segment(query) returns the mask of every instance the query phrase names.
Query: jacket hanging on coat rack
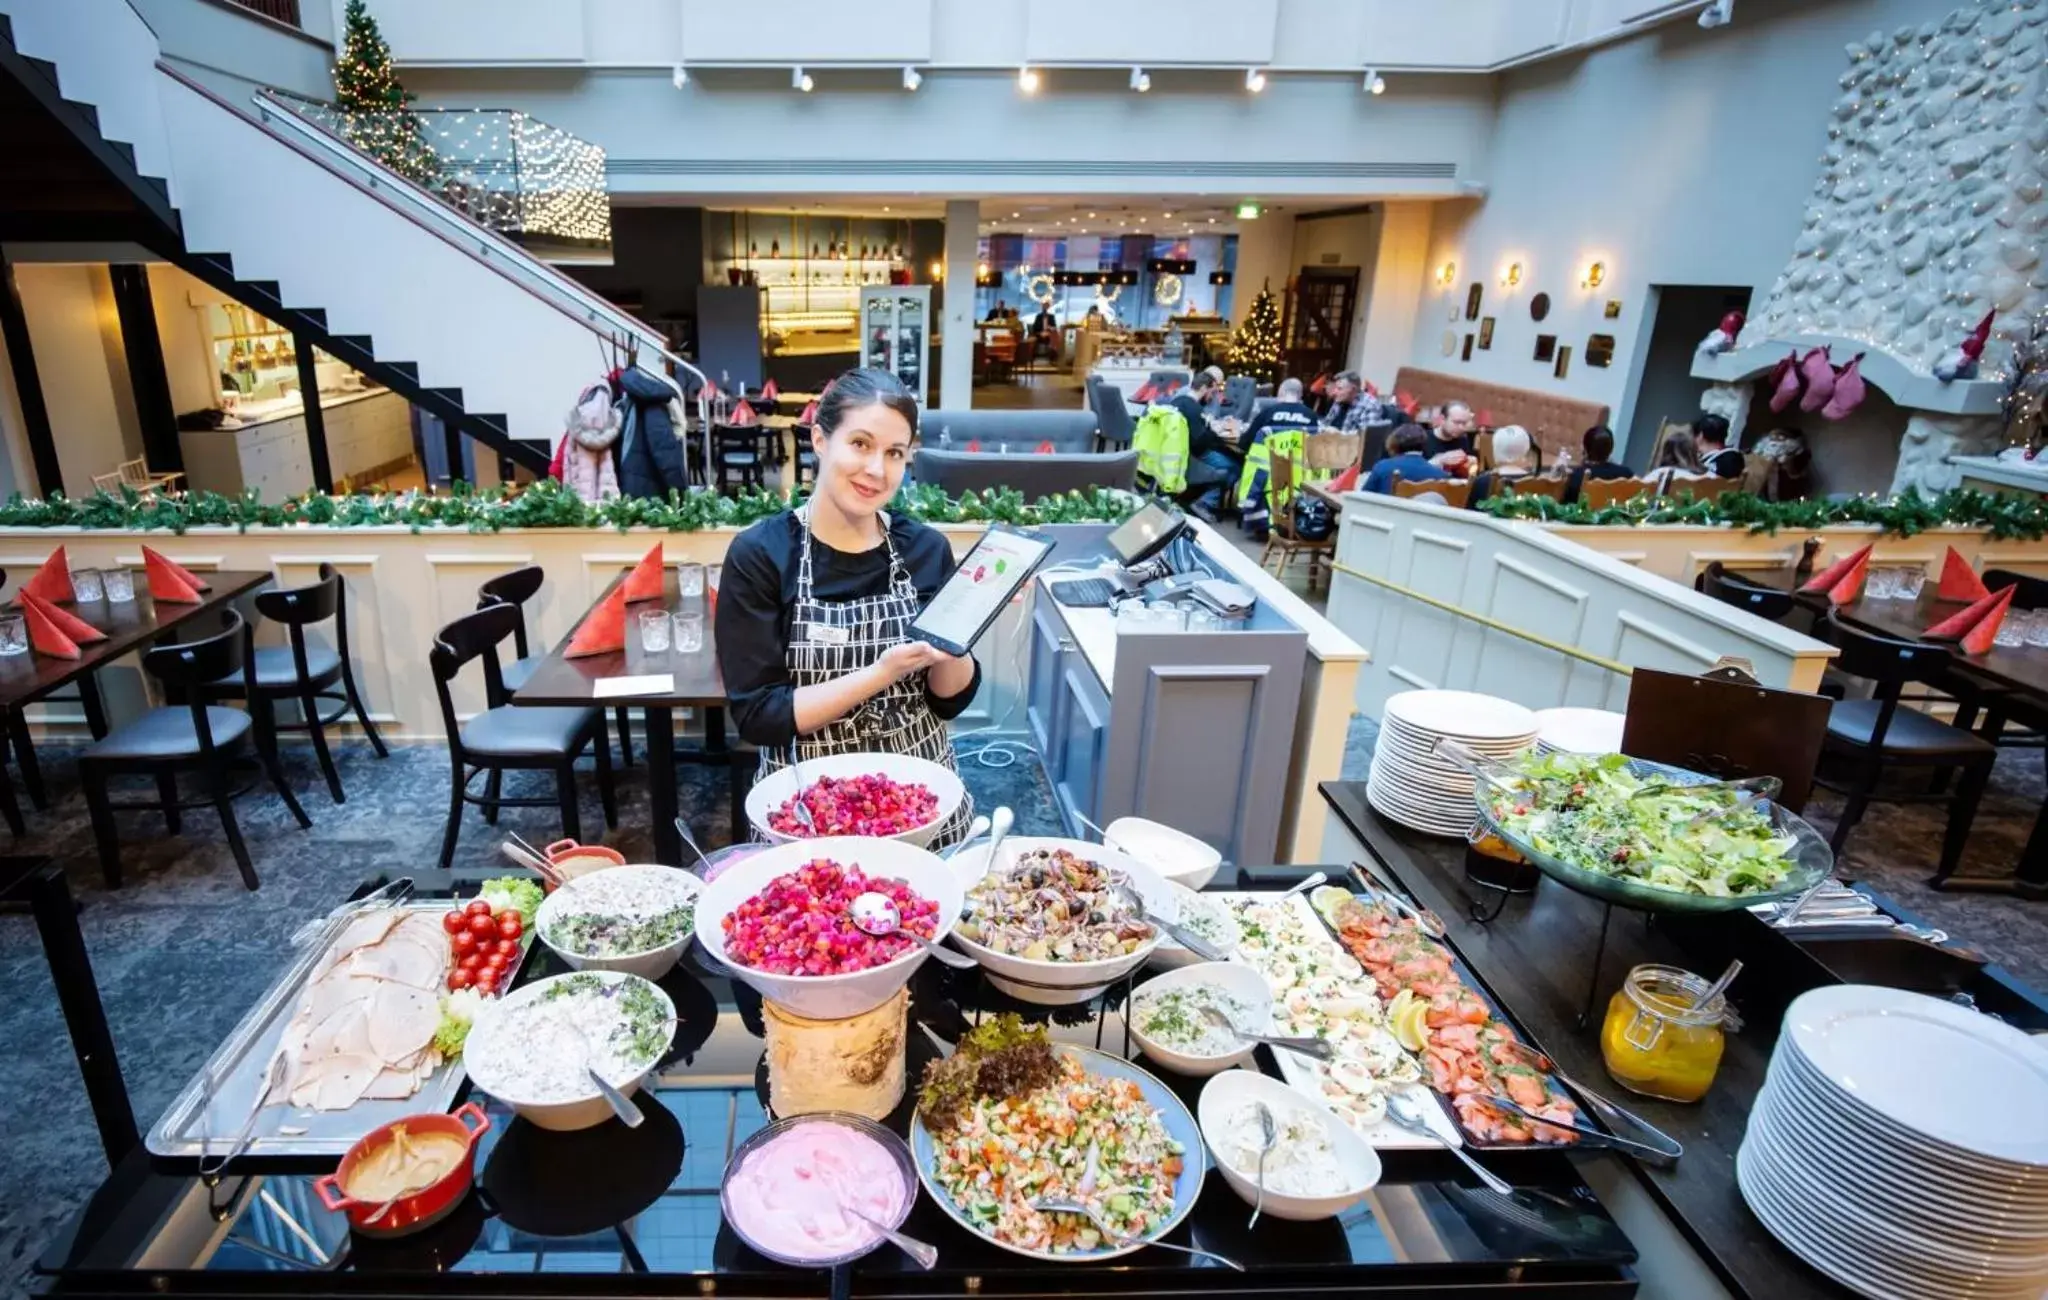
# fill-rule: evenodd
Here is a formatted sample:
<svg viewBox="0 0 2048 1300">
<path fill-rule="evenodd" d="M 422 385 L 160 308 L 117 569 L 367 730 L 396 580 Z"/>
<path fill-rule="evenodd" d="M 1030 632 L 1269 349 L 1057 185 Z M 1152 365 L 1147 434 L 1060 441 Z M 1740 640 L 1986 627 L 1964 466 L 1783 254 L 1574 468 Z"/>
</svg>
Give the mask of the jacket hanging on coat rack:
<svg viewBox="0 0 2048 1300">
<path fill-rule="evenodd" d="M 583 500 L 592 504 L 620 495 L 620 485 L 612 454 L 622 429 L 622 414 L 612 403 L 608 384 L 594 384 L 583 390 L 567 418 L 567 426 L 556 450 L 554 475 Z"/>
<path fill-rule="evenodd" d="M 663 498 L 672 490 L 681 493 L 688 489 L 686 462 L 671 404 L 679 402 L 680 392 L 672 382 L 635 365 L 620 372 L 616 379 L 623 411 L 622 431 L 618 444 L 618 477 L 621 494 L 632 497 Z"/>
</svg>

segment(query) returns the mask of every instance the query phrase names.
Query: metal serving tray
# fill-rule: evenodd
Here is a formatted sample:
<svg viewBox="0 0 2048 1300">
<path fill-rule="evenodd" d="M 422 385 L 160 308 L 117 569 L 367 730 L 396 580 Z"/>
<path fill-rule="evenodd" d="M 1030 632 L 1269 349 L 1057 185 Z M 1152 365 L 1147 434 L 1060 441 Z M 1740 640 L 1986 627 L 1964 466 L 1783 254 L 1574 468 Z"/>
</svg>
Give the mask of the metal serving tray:
<svg viewBox="0 0 2048 1300">
<path fill-rule="evenodd" d="M 279 1104 L 253 1110 L 267 1083 L 272 1060 L 309 974 L 359 909 L 349 909 L 332 917 L 186 1085 L 148 1133 L 144 1146 L 156 1158 L 197 1160 L 211 1173 L 220 1162 L 340 1156 L 376 1127 L 407 1116 L 449 1110 L 467 1075 L 460 1061 L 445 1063 L 433 1072 L 419 1091 L 404 1100 L 362 1100 L 344 1111 L 314 1111 Z M 438 916 L 468 900 L 442 899 L 401 902 L 400 909 Z M 521 936 L 521 963 L 531 948 L 531 929 Z"/>
</svg>

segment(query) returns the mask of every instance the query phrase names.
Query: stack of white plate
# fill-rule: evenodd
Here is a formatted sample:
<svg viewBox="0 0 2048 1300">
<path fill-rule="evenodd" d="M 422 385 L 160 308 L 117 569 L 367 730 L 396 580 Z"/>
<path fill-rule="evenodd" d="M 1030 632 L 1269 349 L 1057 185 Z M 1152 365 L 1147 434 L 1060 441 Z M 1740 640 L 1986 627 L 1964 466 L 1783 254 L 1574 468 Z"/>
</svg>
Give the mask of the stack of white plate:
<svg viewBox="0 0 2048 1300">
<path fill-rule="evenodd" d="M 1926 996 L 1881 987 L 1850 985 L 1813 990 L 1792 1002 L 1737 1159 L 1737 1180 L 1746 1202 L 1776 1237 L 1813 1266 L 1862 1295 L 1890 1300 L 2038 1300 L 2048 1289 L 2048 1051 L 2027 1034 L 1981 1013 Z"/>
<path fill-rule="evenodd" d="M 1372 807 L 1391 820 L 1426 833 L 1463 838 L 1475 820 L 1472 775 L 1434 750 L 1438 739 L 1450 739 L 1488 758 L 1507 759 L 1528 750 L 1539 731 L 1536 714 L 1521 705 L 1489 695 L 1449 690 L 1418 690 L 1396 694 L 1387 700 L 1369 774 L 1367 794 Z"/>
<path fill-rule="evenodd" d="M 1620 752 L 1626 715 L 1614 711 L 1574 707 L 1560 707 L 1536 711 L 1539 728 L 1535 746 L 1539 753 L 1565 752 L 1587 754 L 1607 754 Z"/>
</svg>

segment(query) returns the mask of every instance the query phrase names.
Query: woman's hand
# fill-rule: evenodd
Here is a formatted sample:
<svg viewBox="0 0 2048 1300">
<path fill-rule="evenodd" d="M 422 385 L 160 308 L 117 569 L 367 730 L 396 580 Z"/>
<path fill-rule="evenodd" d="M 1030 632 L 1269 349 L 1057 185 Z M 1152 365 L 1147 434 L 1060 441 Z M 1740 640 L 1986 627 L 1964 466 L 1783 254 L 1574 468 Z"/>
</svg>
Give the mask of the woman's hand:
<svg viewBox="0 0 2048 1300">
<path fill-rule="evenodd" d="M 929 643 L 915 640 L 907 640 L 885 651 L 876 661 L 875 668 L 890 685 L 916 672 L 922 671 L 953 658 Z"/>
</svg>

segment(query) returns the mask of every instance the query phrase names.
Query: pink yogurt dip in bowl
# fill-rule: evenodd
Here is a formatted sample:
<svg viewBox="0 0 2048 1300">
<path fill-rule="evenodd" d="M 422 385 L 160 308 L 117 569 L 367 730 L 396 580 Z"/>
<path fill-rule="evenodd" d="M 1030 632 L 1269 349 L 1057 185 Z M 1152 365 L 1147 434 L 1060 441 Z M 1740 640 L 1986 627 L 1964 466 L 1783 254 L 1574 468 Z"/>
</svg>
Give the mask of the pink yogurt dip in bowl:
<svg viewBox="0 0 2048 1300">
<path fill-rule="evenodd" d="M 832 1111 L 780 1120 L 757 1132 L 736 1151 L 725 1173 L 721 1194 L 723 1215 L 747 1244 L 771 1259 L 798 1266 L 828 1266 L 865 1255 L 883 1240 L 877 1230 L 846 1211 L 849 1206 L 892 1230 L 906 1219 L 912 1199 L 913 1170 L 907 1146 L 900 1137 L 861 1117 Z"/>
</svg>

